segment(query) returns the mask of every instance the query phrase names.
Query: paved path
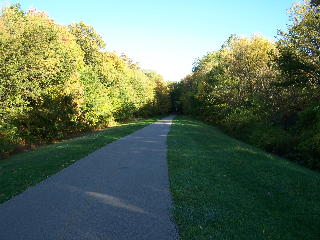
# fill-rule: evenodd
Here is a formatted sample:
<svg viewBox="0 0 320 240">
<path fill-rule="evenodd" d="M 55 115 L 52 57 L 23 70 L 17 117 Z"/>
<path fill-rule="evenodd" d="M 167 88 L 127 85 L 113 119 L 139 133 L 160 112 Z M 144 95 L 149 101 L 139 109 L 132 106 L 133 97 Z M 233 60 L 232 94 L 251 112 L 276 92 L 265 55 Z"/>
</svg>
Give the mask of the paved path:
<svg viewBox="0 0 320 240">
<path fill-rule="evenodd" d="M 58 240 L 62 239 L 71 240 L 91 239 L 116 240 L 120 239 L 133 240 L 166 240 L 177 239 L 175 225 L 170 218 L 171 203 L 169 189 L 167 170 L 167 149 L 166 140 L 173 116 L 170 116 L 116 141 L 102 148 L 14 198 L 0 205 L 0 240 Z"/>
</svg>

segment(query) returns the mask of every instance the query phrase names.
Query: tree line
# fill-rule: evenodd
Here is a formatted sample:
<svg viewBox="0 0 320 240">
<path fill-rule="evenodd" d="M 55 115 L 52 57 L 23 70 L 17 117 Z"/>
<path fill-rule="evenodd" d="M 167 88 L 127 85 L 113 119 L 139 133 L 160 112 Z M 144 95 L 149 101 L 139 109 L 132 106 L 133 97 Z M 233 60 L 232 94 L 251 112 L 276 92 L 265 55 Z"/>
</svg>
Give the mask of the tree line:
<svg viewBox="0 0 320 240">
<path fill-rule="evenodd" d="M 110 126 L 117 122 L 125 121 L 138 117 L 166 114 L 171 110 L 171 104 L 168 86 L 161 76 L 154 72 L 140 69 L 138 65 L 125 55 L 119 56 L 112 52 L 104 51 L 105 44 L 100 35 L 91 27 L 82 22 L 77 23 L 66 26 L 58 25 L 44 13 L 35 10 L 23 11 L 17 4 L 3 9 L 0 16 L 0 156 L 4 156 L 13 151 L 19 146 L 51 142 L 79 132 Z"/>
<path fill-rule="evenodd" d="M 248 38 L 232 35 L 218 51 L 211 52 L 196 61 L 192 73 L 179 82 L 172 85 L 171 95 L 174 106 L 185 114 L 196 116 L 203 120 L 219 126 L 228 133 L 242 140 L 273 153 L 279 154 L 310 168 L 320 170 L 320 0 L 312 0 L 297 4 L 292 7 L 290 15 L 291 23 L 286 31 L 279 31 L 276 42 L 270 41 L 259 34 Z"/>
</svg>

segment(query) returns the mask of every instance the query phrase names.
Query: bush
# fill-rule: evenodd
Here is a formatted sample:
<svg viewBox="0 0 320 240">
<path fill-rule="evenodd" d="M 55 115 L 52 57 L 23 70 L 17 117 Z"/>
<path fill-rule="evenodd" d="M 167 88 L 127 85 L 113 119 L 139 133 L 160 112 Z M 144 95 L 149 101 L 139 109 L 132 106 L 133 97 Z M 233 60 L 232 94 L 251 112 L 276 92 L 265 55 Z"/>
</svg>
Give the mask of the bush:
<svg viewBox="0 0 320 240">
<path fill-rule="evenodd" d="M 278 126 L 274 126 L 267 122 L 257 124 L 251 129 L 251 133 L 249 137 L 248 142 L 258 147 L 270 152 L 284 156 L 289 156 L 293 149 L 293 143 L 294 139 L 289 132 Z"/>
<path fill-rule="evenodd" d="M 12 126 L 8 126 L 0 125 L 0 159 L 1 159 L 7 156 L 10 152 L 14 151 L 18 144 L 20 139 L 19 140 L 19 136 L 17 136 L 17 132 L 15 128 Z"/>
<path fill-rule="evenodd" d="M 300 160 L 301 164 L 313 169 L 317 169 L 320 170 L 320 129 L 308 138 L 303 139 L 299 144 L 297 147 L 297 150 L 300 156 Z"/>
<path fill-rule="evenodd" d="M 72 133 L 78 130 L 77 113 L 78 113 L 76 107 L 73 102 L 73 96 L 63 95 L 55 93 L 51 95 L 45 95 L 27 111 L 13 119 L 12 122 L 17 129 L 20 137 L 25 140 L 30 144 L 44 142 L 50 142 L 55 139 L 60 139 L 71 133 Z"/>
<path fill-rule="evenodd" d="M 242 108 L 238 108 L 226 115 L 220 122 L 221 126 L 230 134 L 239 138 L 243 140 L 246 140 L 252 131 L 252 128 L 260 121 L 258 116 L 253 110 Z"/>
<path fill-rule="evenodd" d="M 259 114 L 250 109 L 239 108 L 234 111 L 228 114 L 221 122 L 221 124 L 226 131 L 230 134 L 246 142 L 270 152 L 282 155 L 288 155 L 292 149 L 292 143 L 293 139 L 289 132 L 278 126 L 274 126 L 269 122 L 265 120 L 260 119 Z"/>
<path fill-rule="evenodd" d="M 296 132 L 298 132 L 299 143 L 296 148 L 299 155 L 299 161 L 304 165 L 314 169 L 320 169 L 320 102 L 310 104 L 305 110 L 299 113 L 299 118 L 297 124 L 295 128 Z"/>
</svg>

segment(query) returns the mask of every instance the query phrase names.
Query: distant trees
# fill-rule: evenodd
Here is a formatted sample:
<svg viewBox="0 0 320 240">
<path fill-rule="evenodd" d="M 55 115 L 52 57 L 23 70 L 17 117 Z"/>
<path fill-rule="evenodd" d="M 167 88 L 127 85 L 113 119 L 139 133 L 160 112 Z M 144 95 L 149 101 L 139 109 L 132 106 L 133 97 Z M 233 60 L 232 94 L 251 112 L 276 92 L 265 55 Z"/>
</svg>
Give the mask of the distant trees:
<svg viewBox="0 0 320 240">
<path fill-rule="evenodd" d="M 113 53 L 104 51 L 105 43 L 93 28 L 82 22 L 65 26 L 58 25 L 44 13 L 33 10 L 23 12 L 17 4 L 10 7 L 4 8 L 0 16 L 0 155 L 4 155 L 15 149 L 18 144 L 26 145 L 36 143 L 49 142 L 55 139 L 60 139 L 72 133 L 111 125 L 116 121 L 121 121 L 140 116 L 150 116 L 156 114 L 164 114 L 171 110 L 168 88 L 162 77 L 155 73 L 143 71 L 128 58 L 120 57 Z"/>
<path fill-rule="evenodd" d="M 311 168 L 320 169 L 320 62 L 320 10 L 318 1 L 305 1 L 305 3 L 293 6 L 291 15 L 292 23 L 287 32 L 280 32 L 278 41 L 274 43 L 258 35 L 247 38 L 231 36 L 219 51 L 209 53 L 194 64 L 193 73 L 177 84 L 173 86 L 174 98 L 174 103 L 179 103 L 184 113 L 197 116 L 204 120 L 218 125 L 231 134 L 248 142 L 272 152 L 280 154 L 295 160 Z"/>
</svg>

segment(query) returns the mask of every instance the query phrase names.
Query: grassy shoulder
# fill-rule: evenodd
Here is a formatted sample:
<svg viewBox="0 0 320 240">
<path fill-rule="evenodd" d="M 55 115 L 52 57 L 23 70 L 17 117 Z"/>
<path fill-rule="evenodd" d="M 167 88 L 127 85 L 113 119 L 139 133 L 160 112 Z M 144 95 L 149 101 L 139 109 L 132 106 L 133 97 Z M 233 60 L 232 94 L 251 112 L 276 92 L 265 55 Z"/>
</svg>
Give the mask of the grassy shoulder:
<svg viewBox="0 0 320 240">
<path fill-rule="evenodd" d="M 270 239 L 275 240 L 291 239 L 318 239 L 320 235 L 320 174 L 304 168 L 286 160 L 258 149 L 227 136 L 214 127 L 205 124 L 183 116 L 178 116 L 174 121 L 168 137 L 168 154 L 170 182 L 174 205 L 174 215 L 179 231 L 182 240 L 187 239 L 232 239 L 257 240 Z"/>
<path fill-rule="evenodd" d="M 7 159 L 0 161 L 0 203 L 1 203 L 24 191 L 29 187 L 34 185 L 40 182 L 46 178 L 54 174 L 73 163 L 105 145 L 131 133 L 152 123 L 158 119 L 156 118 L 147 119 L 138 121 L 113 127 L 107 129 L 84 135 L 80 137 L 63 141 L 59 143 L 37 148 L 35 150 L 15 155 Z"/>
</svg>

